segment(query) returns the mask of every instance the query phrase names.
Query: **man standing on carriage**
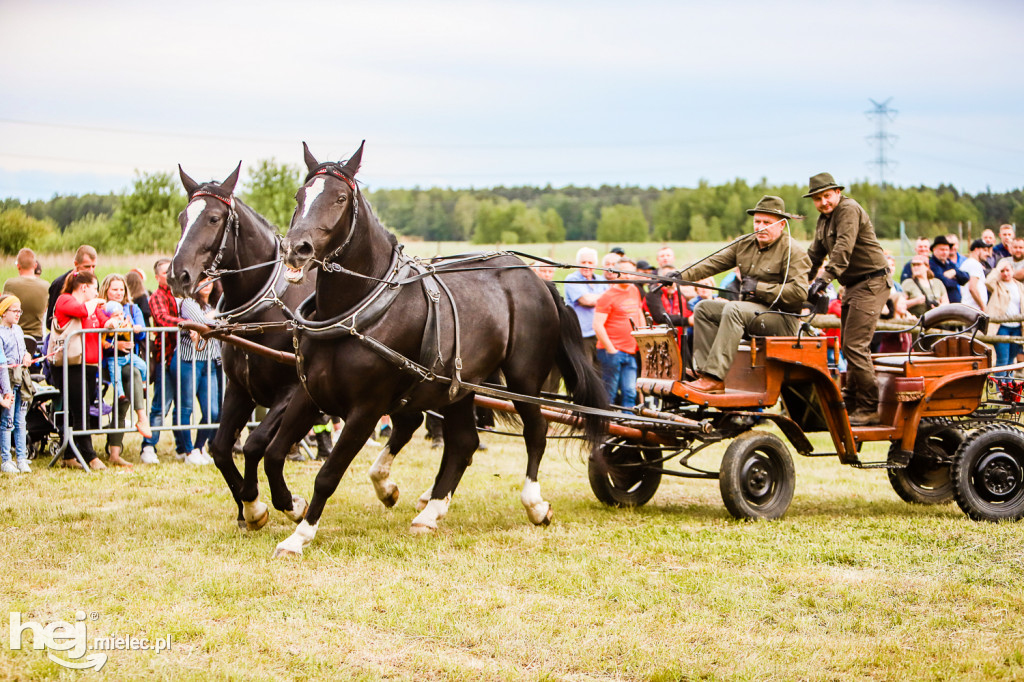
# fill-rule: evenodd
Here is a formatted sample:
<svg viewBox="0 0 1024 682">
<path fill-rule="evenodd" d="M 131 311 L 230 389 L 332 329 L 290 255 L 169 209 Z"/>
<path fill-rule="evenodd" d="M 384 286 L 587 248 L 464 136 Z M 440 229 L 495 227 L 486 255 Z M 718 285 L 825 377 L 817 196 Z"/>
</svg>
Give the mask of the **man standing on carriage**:
<svg viewBox="0 0 1024 682">
<path fill-rule="evenodd" d="M 845 386 L 843 390 L 851 426 L 863 426 L 879 423 L 878 409 L 879 393 L 869 346 L 880 315 L 892 288 L 888 264 L 869 217 L 864 209 L 853 199 L 842 195 L 843 186 L 837 185 L 830 173 L 821 173 L 809 178 L 809 192 L 803 197 L 810 197 L 820 214 L 816 226 L 814 239 L 808 250 L 811 262 L 808 276 L 817 272 L 827 257 L 828 263 L 811 285 L 808 298 L 812 305 L 821 296 L 832 279 L 836 279 L 844 287 L 841 312 L 841 332 L 842 352 L 848 364 Z"/>
<path fill-rule="evenodd" d="M 739 267 L 741 300 L 733 301 L 717 298 L 703 300 L 696 306 L 691 321 L 694 331 L 694 365 L 698 373 L 697 380 L 685 383 L 690 390 L 706 393 L 723 392 L 725 379 L 744 333 L 759 336 L 794 335 L 798 326 L 798 315 L 807 296 L 807 274 L 810 263 L 807 254 L 787 233 L 788 221 L 796 217 L 786 213 L 783 199 L 765 195 L 748 214 L 753 216 L 753 233 L 733 242 L 723 249 L 677 273 L 680 280 L 692 282 Z"/>
</svg>

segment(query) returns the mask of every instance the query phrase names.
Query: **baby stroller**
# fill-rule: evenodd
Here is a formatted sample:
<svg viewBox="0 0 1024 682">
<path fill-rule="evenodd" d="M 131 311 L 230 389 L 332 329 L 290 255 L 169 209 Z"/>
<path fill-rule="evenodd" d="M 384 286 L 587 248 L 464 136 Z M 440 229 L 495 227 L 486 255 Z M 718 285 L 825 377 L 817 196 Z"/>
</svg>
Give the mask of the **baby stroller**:
<svg viewBox="0 0 1024 682">
<path fill-rule="evenodd" d="M 61 426 L 55 416 L 59 411 L 60 395 L 59 390 L 43 382 L 45 378 L 42 374 L 33 373 L 32 378 L 36 385 L 36 391 L 26 412 L 26 435 L 28 455 L 30 459 L 41 458 L 53 458 L 57 453 L 61 444 Z M 26 337 L 26 348 L 31 355 L 36 356 L 36 342 L 30 337 Z"/>
<path fill-rule="evenodd" d="M 28 455 L 30 459 L 39 458 L 53 458 L 57 453 L 61 444 L 61 429 L 54 418 L 55 408 L 55 402 L 59 402 L 61 391 L 48 385 L 37 383 L 37 390 L 26 413 L 26 434 Z"/>
</svg>

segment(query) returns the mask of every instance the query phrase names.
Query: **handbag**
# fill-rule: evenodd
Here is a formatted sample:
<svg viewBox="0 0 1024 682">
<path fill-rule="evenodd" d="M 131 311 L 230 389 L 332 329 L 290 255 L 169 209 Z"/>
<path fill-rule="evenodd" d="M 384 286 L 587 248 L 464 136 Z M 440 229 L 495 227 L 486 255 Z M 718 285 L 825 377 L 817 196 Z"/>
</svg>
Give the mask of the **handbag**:
<svg viewBox="0 0 1024 682">
<path fill-rule="evenodd" d="M 62 328 L 57 324 L 56 319 L 52 322 L 50 338 L 50 362 L 55 366 L 63 363 L 66 355 L 68 365 L 78 365 L 82 363 L 84 347 L 82 334 L 74 334 L 82 330 L 82 319 L 72 317 L 66 325 Z"/>
</svg>

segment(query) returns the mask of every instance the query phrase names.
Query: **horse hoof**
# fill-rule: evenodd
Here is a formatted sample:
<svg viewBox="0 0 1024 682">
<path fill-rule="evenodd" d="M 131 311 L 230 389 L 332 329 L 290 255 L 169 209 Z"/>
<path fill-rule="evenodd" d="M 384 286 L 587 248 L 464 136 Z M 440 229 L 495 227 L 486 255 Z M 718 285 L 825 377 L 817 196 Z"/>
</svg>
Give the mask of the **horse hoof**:
<svg viewBox="0 0 1024 682">
<path fill-rule="evenodd" d="M 301 557 L 302 553 L 301 549 L 297 552 L 290 549 L 284 548 L 279 545 L 279 546 L 275 548 L 272 558 L 278 559 L 279 558 L 286 558 Z"/>
<path fill-rule="evenodd" d="M 255 531 L 264 527 L 269 520 L 269 509 L 266 509 L 261 516 L 254 521 L 245 520 L 245 526 L 248 531 Z"/>
<path fill-rule="evenodd" d="M 237 521 L 238 529 L 242 531 L 246 531 L 247 529 L 247 522 L 243 519 L 238 519 Z"/>
<path fill-rule="evenodd" d="M 433 534 L 436 530 L 436 526 L 432 527 L 425 524 L 413 523 L 410 528 L 410 533 L 414 535 L 428 535 Z"/>
<path fill-rule="evenodd" d="M 397 503 L 399 499 L 399 490 L 397 486 L 387 495 L 380 500 L 386 508 L 390 508 L 394 507 Z"/>
<path fill-rule="evenodd" d="M 546 511 L 543 515 L 536 517 L 532 514 L 528 512 L 528 515 L 532 523 L 536 526 L 546 526 L 550 525 L 553 515 L 553 507 L 548 503 L 548 507 Z"/>
<path fill-rule="evenodd" d="M 292 501 L 292 510 L 282 512 L 294 523 L 298 523 L 305 518 L 305 515 L 308 509 L 308 504 L 301 496 L 293 496 Z"/>
</svg>

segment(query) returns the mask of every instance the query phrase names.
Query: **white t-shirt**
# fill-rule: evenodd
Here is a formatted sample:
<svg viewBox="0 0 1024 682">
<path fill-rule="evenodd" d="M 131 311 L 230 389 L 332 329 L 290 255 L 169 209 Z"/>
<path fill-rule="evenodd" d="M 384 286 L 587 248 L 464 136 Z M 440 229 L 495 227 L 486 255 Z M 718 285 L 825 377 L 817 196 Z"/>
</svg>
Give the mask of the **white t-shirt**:
<svg viewBox="0 0 1024 682">
<path fill-rule="evenodd" d="M 972 277 L 972 279 L 977 278 L 976 287 L 982 297 L 982 303 L 987 305 L 988 293 L 985 281 L 986 277 L 983 267 L 980 262 L 972 258 L 966 258 L 960 266 L 961 270 Z M 961 298 L 961 302 L 977 309 L 982 309 L 977 303 L 969 288 L 970 280 L 968 284 L 960 285 Z"/>
</svg>

